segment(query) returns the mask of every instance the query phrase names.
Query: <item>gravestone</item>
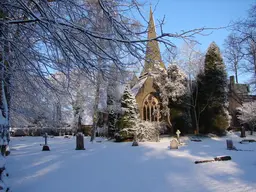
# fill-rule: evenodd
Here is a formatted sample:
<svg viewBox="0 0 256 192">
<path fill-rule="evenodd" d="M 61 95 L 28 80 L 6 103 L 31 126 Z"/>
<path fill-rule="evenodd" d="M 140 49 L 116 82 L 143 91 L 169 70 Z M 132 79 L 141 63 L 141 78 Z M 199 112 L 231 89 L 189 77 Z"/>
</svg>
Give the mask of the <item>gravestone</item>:
<svg viewBox="0 0 256 192">
<path fill-rule="evenodd" d="M 179 143 L 177 139 L 172 139 L 170 143 L 170 149 L 178 149 L 178 147 Z"/>
<path fill-rule="evenodd" d="M 76 139 L 76 150 L 85 150 L 84 145 L 84 137 L 83 133 L 79 132 L 78 134 L 77 132 Z"/>
<path fill-rule="evenodd" d="M 243 125 L 241 128 L 241 132 L 240 136 L 241 138 L 246 137 L 245 133 L 245 129 Z"/>
<path fill-rule="evenodd" d="M 64 135 L 64 138 L 70 139 L 69 135 Z"/>
<path fill-rule="evenodd" d="M 133 141 L 132 146 L 139 146 L 138 142 L 137 141 Z"/>
<path fill-rule="evenodd" d="M 234 144 L 233 146 L 233 141 L 231 140 L 226 140 L 227 148 L 228 150 L 232 150 L 235 149 Z"/>
<path fill-rule="evenodd" d="M 48 135 L 46 132 L 44 136 L 43 136 L 45 139 L 45 144 L 43 146 L 42 151 L 50 151 L 50 149 L 48 145 L 47 146 L 47 141 Z"/>
<path fill-rule="evenodd" d="M 134 135 L 134 139 L 132 145 L 133 146 L 139 146 L 137 136 L 137 134 Z"/>
</svg>

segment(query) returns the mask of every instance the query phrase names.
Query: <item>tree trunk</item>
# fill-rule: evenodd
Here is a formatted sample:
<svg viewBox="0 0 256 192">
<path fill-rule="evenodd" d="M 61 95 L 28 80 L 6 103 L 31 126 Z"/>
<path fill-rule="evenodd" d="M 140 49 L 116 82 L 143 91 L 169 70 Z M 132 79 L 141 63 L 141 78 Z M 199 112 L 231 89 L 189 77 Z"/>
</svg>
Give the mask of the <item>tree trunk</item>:
<svg viewBox="0 0 256 192">
<path fill-rule="evenodd" d="M 93 118 L 93 124 L 91 132 L 91 138 L 90 140 L 92 143 L 95 138 L 96 131 L 98 122 L 98 109 L 99 101 L 100 85 L 100 72 L 98 72 L 98 77 L 96 81 L 97 81 L 96 85 L 95 98 L 93 110 L 94 111 Z"/>
<path fill-rule="evenodd" d="M 196 133 L 199 134 L 199 121 L 197 115 L 196 107 L 194 106 L 193 105 L 193 110 L 195 122 L 196 128 Z"/>
<path fill-rule="evenodd" d="M 237 67 L 238 63 L 236 61 L 234 66 L 235 70 L 235 75 L 236 83 L 238 83 L 238 76 Z"/>
<path fill-rule="evenodd" d="M 2 133 L 1 138 L 3 146 L 0 147 L 6 149 L 6 145 L 8 145 L 10 139 L 9 138 L 9 112 L 11 95 L 10 94 L 10 81 L 11 75 L 9 71 L 10 67 L 10 64 L 8 59 L 10 47 L 9 46 L 8 40 L 5 40 L 5 37 L 1 34 L 7 34 L 7 38 L 8 36 L 8 28 L 6 25 L 0 24 L 0 39 L 2 39 L 1 44 L 2 49 L 0 53 L 0 63 L 2 63 L 2 65 L 0 65 L 0 108 L 3 116 L 6 120 L 6 122 L 5 123 L 1 125 L 1 131 Z M 7 11 L 2 8 L 0 8 L 0 19 L 5 20 L 5 19 L 8 15 Z"/>
<path fill-rule="evenodd" d="M 252 123 L 250 126 L 249 124 L 250 131 L 250 135 L 253 135 L 254 127 L 254 125 Z"/>
</svg>

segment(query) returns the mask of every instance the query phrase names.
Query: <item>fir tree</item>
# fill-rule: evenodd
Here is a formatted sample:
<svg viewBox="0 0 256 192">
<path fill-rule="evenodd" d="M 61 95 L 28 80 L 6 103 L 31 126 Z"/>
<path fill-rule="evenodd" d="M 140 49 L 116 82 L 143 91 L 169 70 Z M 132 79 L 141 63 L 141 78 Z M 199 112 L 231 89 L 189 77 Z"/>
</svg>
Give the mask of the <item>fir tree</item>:
<svg viewBox="0 0 256 192">
<path fill-rule="evenodd" d="M 121 100 L 122 115 L 118 123 L 120 129 L 119 134 L 116 134 L 116 139 L 119 140 L 123 140 L 127 138 L 133 138 L 136 132 L 136 127 L 139 121 L 139 118 L 137 104 L 134 96 L 131 91 L 129 84 L 125 89 Z"/>
<path fill-rule="evenodd" d="M 117 105 L 117 101 L 118 103 L 117 99 L 119 99 L 115 96 L 114 91 L 115 93 L 117 88 L 116 84 L 112 83 L 110 83 L 108 84 L 107 93 L 107 98 L 108 116 L 108 135 L 109 137 L 113 137 L 115 132 L 117 131 L 116 128 L 116 124 L 119 112 L 120 107 L 121 106 Z M 120 99 L 119 102 L 118 104 L 120 103 Z M 119 106 L 119 110 L 118 108 Z"/>
<path fill-rule="evenodd" d="M 219 134 L 223 133 L 225 129 L 229 126 L 229 116 L 227 110 L 227 104 L 228 100 L 227 95 L 227 75 L 222 57 L 219 48 L 214 42 L 210 44 L 205 57 L 205 63 L 204 74 L 200 74 L 198 77 L 199 96 L 198 105 L 198 110 L 203 111 L 201 119 L 204 119 L 200 123 L 200 131 L 205 132 L 215 132 Z"/>
<path fill-rule="evenodd" d="M 134 126 L 138 120 L 138 110 L 136 101 L 134 96 L 131 92 L 130 86 L 126 86 L 121 102 L 121 106 L 124 113 L 124 114 L 122 117 L 123 124 L 123 128 L 130 128 Z"/>
</svg>

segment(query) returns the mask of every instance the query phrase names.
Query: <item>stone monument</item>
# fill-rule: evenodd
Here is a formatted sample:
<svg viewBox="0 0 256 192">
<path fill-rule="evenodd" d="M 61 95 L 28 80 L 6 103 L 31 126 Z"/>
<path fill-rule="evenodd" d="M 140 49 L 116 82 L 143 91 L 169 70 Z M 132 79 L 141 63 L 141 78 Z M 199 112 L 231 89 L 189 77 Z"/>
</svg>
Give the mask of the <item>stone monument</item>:
<svg viewBox="0 0 256 192">
<path fill-rule="evenodd" d="M 170 149 L 178 149 L 178 147 L 179 143 L 177 139 L 172 139 L 170 143 Z"/>
<path fill-rule="evenodd" d="M 43 136 L 45 140 L 45 144 L 43 146 L 42 151 L 50 151 L 50 149 L 47 143 L 48 134 L 46 132 L 44 136 Z"/>
<path fill-rule="evenodd" d="M 235 148 L 233 144 L 233 141 L 231 140 L 226 140 L 227 148 L 229 150 L 234 150 Z"/>
<path fill-rule="evenodd" d="M 83 133 L 79 132 L 78 134 L 77 132 L 76 139 L 76 150 L 85 150 L 84 145 L 84 137 Z"/>
</svg>

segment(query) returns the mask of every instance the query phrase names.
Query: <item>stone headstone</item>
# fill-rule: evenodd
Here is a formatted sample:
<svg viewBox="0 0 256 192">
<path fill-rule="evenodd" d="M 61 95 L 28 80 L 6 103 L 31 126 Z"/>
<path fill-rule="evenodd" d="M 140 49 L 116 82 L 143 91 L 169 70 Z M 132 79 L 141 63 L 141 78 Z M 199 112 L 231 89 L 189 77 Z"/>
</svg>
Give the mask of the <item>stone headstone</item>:
<svg viewBox="0 0 256 192">
<path fill-rule="evenodd" d="M 178 149 L 178 147 L 179 143 L 177 139 L 172 139 L 170 143 L 170 149 Z"/>
<path fill-rule="evenodd" d="M 50 149 L 48 145 L 43 145 L 42 151 L 50 151 Z"/>
<path fill-rule="evenodd" d="M 80 131 L 78 134 L 77 132 L 76 139 L 76 150 L 85 150 L 84 145 L 84 136 Z"/>
<path fill-rule="evenodd" d="M 70 138 L 69 135 L 64 135 L 64 139 L 65 138 L 69 139 Z"/>
<path fill-rule="evenodd" d="M 137 141 L 133 141 L 132 146 L 139 146 L 138 142 Z"/>
<path fill-rule="evenodd" d="M 50 151 L 50 149 L 48 145 L 47 146 L 47 141 L 48 135 L 46 132 L 43 137 L 44 137 L 45 141 L 45 144 L 43 146 L 42 151 Z"/>
<path fill-rule="evenodd" d="M 245 129 L 243 125 L 241 128 L 241 132 L 240 136 L 241 138 L 246 137 L 245 133 Z"/>
<path fill-rule="evenodd" d="M 47 141 L 48 135 L 46 132 L 43 137 L 45 138 L 45 145 L 47 145 Z"/>
<path fill-rule="evenodd" d="M 139 146 L 137 137 L 137 133 L 135 133 L 133 140 L 132 146 Z"/>
<path fill-rule="evenodd" d="M 233 150 L 234 148 L 233 141 L 231 140 L 226 140 L 227 148 L 229 150 Z"/>
</svg>

